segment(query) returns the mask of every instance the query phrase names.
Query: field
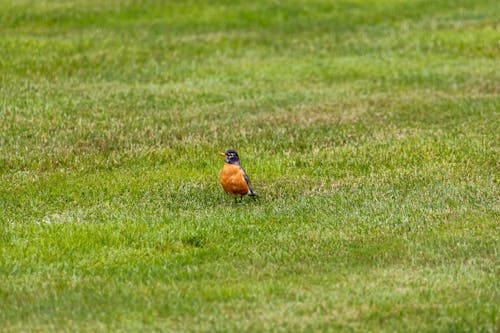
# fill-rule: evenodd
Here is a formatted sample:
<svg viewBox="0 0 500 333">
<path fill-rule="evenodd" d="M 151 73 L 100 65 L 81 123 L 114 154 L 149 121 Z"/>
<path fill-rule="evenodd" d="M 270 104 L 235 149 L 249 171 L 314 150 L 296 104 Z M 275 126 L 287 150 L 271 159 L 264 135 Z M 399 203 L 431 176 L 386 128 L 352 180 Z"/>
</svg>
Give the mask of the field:
<svg viewBox="0 0 500 333">
<path fill-rule="evenodd" d="M 198 1 L 48 1 L 0 0 L 0 332 L 143 332 L 151 331 L 236 332 L 307 332 L 330 331 L 363 332 L 498 332 L 500 328 L 500 8 L 495 0 L 421 1 L 386 0 Z M 259 197 L 237 203 L 220 188 L 219 173 L 224 161 L 217 153 L 229 148 L 236 149 Z"/>
</svg>

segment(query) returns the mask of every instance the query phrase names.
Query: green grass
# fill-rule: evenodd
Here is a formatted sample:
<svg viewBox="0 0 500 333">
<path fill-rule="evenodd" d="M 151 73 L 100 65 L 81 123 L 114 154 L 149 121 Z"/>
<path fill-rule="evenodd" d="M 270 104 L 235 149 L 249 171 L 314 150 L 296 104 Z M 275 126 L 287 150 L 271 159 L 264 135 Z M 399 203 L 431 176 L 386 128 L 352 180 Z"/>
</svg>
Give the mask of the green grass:
<svg viewBox="0 0 500 333">
<path fill-rule="evenodd" d="M 500 325 L 500 263 L 498 254 L 500 227 L 500 83 L 500 8 L 494 0 L 426 1 L 379 0 L 375 1 L 95 1 L 0 1 L 0 332 L 108 331 L 199 331 L 498 332 Z M 218 174 L 223 162 L 216 152 L 236 148 L 260 198 L 237 204 L 220 189 Z"/>
</svg>

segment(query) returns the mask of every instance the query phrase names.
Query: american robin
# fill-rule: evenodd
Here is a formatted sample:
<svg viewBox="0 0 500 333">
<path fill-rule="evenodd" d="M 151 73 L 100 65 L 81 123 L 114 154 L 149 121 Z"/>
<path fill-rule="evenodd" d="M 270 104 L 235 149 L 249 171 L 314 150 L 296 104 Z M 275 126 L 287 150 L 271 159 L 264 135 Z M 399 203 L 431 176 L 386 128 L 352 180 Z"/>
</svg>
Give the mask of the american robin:
<svg viewBox="0 0 500 333">
<path fill-rule="evenodd" d="M 236 151 L 231 149 L 227 149 L 225 153 L 221 153 L 219 154 L 225 157 L 225 163 L 222 169 L 220 174 L 221 180 L 221 184 L 225 192 L 231 195 L 240 195 L 242 200 L 243 196 L 248 194 L 250 196 L 257 196 L 253 191 L 249 178 L 245 171 L 242 167 L 240 163 L 239 157 Z"/>
</svg>

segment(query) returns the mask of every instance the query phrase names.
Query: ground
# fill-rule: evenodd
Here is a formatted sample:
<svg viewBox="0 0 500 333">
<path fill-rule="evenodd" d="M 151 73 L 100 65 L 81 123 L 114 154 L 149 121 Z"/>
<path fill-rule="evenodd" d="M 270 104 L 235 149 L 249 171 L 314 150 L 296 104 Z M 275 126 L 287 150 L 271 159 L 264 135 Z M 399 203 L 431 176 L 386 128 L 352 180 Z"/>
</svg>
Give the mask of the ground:
<svg viewBox="0 0 500 333">
<path fill-rule="evenodd" d="M 499 197 L 500 7 L 492 0 L 426 1 L 379 0 L 243 1 L 0 1 L 0 332 L 234 331 L 459 332 L 497 332 L 500 326 Z M 223 162 L 218 152 L 230 148 L 236 149 L 259 197 L 236 204 L 220 187 L 218 174 Z"/>
</svg>

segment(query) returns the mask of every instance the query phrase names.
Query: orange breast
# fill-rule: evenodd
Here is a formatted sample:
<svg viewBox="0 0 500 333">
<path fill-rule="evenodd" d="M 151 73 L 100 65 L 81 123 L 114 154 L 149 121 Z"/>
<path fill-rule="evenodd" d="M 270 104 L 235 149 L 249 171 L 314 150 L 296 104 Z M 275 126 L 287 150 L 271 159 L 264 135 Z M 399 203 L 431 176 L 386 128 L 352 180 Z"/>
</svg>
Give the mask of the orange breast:
<svg viewBox="0 0 500 333">
<path fill-rule="evenodd" d="M 225 163 L 225 164 L 220 174 L 222 187 L 226 193 L 243 195 L 248 194 L 249 188 L 244 178 L 244 174 L 240 167 L 236 165 L 232 164 Z"/>
</svg>

